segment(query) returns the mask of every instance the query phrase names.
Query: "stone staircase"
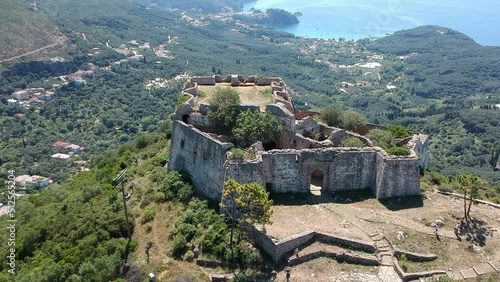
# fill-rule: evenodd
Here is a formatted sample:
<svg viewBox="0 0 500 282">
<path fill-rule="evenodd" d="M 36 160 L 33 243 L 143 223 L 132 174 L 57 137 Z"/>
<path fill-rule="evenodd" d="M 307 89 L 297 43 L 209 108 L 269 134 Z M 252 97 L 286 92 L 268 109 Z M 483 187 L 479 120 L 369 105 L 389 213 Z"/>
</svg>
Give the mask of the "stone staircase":
<svg viewBox="0 0 500 282">
<path fill-rule="evenodd" d="M 380 233 L 375 233 L 370 235 L 370 238 L 375 242 L 376 252 L 377 259 L 379 259 L 381 265 L 384 266 L 391 266 L 393 265 L 393 261 L 392 259 L 393 255 L 393 251 L 392 247 L 387 239 L 385 239 L 384 235 Z"/>
<path fill-rule="evenodd" d="M 380 263 L 378 275 L 379 280 L 383 282 L 403 282 L 399 276 L 394 269 L 393 262 L 393 248 L 389 242 L 382 233 L 377 232 L 370 235 L 370 238 L 375 242 L 376 252 L 376 256 Z"/>
</svg>

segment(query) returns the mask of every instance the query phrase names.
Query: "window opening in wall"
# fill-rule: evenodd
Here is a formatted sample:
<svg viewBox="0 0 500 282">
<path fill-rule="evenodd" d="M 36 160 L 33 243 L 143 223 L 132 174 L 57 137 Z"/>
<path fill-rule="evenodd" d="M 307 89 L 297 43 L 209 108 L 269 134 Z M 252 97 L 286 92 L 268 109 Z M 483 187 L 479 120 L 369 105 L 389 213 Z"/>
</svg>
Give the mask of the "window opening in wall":
<svg viewBox="0 0 500 282">
<path fill-rule="evenodd" d="M 189 116 L 190 115 L 186 114 L 182 116 L 182 121 L 187 124 L 189 123 L 188 120 L 189 120 Z"/>
<path fill-rule="evenodd" d="M 298 155 L 296 155 L 295 158 L 296 163 L 298 163 L 300 160 L 300 156 Z"/>
<path fill-rule="evenodd" d="M 310 190 L 311 194 L 316 195 L 321 195 L 323 189 L 324 183 L 324 175 L 323 171 L 319 170 L 316 170 L 312 172 L 310 178 Z"/>
<path fill-rule="evenodd" d="M 184 140 L 183 141 L 182 139 L 180 144 L 182 149 L 184 146 L 184 142 L 185 144 Z"/>
</svg>

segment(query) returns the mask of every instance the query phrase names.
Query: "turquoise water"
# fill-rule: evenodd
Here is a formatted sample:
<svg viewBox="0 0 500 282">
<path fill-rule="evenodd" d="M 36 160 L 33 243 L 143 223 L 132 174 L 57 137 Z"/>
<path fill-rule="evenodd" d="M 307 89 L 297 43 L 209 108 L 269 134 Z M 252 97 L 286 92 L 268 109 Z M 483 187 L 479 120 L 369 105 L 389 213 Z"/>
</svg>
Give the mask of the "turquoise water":
<svg viewBox="0 0 500 282">
<path fill-rule="evenodd" d="M 276 28 L 292 33 L 298 36 L 314 38 L 336 38 L 357 39 L 369 37 L 378 37 L 387 35 L 399 30 L 430 24 L 452 28 L 466 34 L 482 45 L 500 46 L 500 0 L 483 0 L 479 1 L 465 0 L 440 0 L 436 1 L 424 0 L 352 0 L 348 1 L 342 0 L 259 0 L 243 6 L 245 11 L 253 7 L 264 11 L 269 8 L 281 8 L 291 12 L 301 12 L 300 23 L 296 25 Z"/>
</svg>

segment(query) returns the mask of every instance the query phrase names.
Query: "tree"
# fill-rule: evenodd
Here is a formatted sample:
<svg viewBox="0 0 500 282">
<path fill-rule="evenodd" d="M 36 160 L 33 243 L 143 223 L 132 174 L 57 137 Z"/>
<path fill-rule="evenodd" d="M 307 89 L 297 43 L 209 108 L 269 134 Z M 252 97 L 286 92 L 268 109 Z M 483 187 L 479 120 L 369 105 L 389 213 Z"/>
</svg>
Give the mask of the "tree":
<svg viewBox="0 0 500 282">
<path fill-rule="evenodd" d="M 326 107 L 321 110 L 320 115 L 321 120 L 328 124 L 330 126 L 335 126 L 337 127 L 342 125 L 343 117 L 343 111 L 340 105 L 331 105 Z"/>
<path fill-rule="evenodd" d="M 241 226 L 242 223 L 255 224 L 255 223 L 264 224 L 270 223 L 270 217 L 272 213 L 271 206 L 272 208 L 273 201 L 268 199 L 269 195 L 262 186 L 257 183 L 250 183 L 243 185 L 240 184 L 234 180 L 230 179 L 224 183 L 223 193 L 220 205 L 222 215 L 226 217 L 230 222 L 230 239 L 231 259 L 234 258 L 233 248 L 234 244 L 234 229 Z"/>
<path fill-rule="evenodd" d="M 487 187 L 488 183 L 480 178 L 476 175 L 472 174 L 464 174 L 457 176 L 453 184 L 456 189 L 461 191 L 465 194 L 463 195 L 464 203 L 463 207 L 464 209 L 464 218 L 467 222 L 471 220 L 470 213 L 471 208 L 474 198 L 478 197 L 480 189 Z M 467 200 L 469 200 L 468 206 L 467 204 Z M 466 199 L 468 195 L 469 199 Z"/>
<path fill-rule="evenodd" d="M 192 193 L 193 195 L 192 186 L 183 177 L 180 173 L 174 171 L 167 174 L 162 183 L 160 187 L 160 191 L 164 194 L 165 200 L 173 200 L 177 199 L 181 202 L 187 203 L 191 199 Z"/>
<path fill-rule="evenodd" d="M 217 87 L 214 92 L 213 96 L 209 101 L 210 106 L 208 110 L 208 116 L 211 121 L 219 130 L 224 131 L 229 131 L 235 126 L 237 115 L 236 108 L 240 103 L 239 93 L 229 87 L 221 88 L 222 87 Z"/>
<path fill-rule="evenodd" d="M 282 131 L 282 127 L 277 118 L 269 113 L 261 113 L 256 111 L 254 112 L 248 110 L 239 114 L 237 119 L 235 128 L 233 130 L 233 134 L 238 142 L 243 146 L 247 146 L 258 141 L 265 143 L 278 139 Z"/>
<path fill-rule="evenodd" d="M 356 132 L 360 129 L 367 124 L 367 119 L 361 114 L 355 111 L 350 110 L 352 111 L 348 111 L 344 112 L 343 117 L 343 123 L 342 121 L 343 128 Z"/>
<path fill-rule="evenodd" d="M 411 133 L 406 127 L 398 125 L 392 125 L 388 127 L 388 131 L 390 131 L 395 138 L 405 138 L 411 136 Z"/>
<path fill-rule="evenodd" d="M 384 149 L 387 149 L 393 146 L 394 146 L 395 139 L 393 135 L 389 132 L 385 130 L 378 129 L 374 129 L 370 131 L 369 132 L 366 136 L 368 138 L 375 144 L 373 145 L 380 147 Z"/>
</svg>

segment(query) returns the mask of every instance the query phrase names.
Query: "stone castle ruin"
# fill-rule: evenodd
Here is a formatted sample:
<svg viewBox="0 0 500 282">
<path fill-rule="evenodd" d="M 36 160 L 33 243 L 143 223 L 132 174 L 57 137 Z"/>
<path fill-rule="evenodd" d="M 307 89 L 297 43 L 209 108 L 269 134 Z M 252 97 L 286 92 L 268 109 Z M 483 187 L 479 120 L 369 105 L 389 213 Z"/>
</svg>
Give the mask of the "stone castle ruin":
<svg viewBox="0 0 500 282">
<path fill-rule="evenodd" d="M 309 193 L 312 187 L 320 187 L 321 192 L 334 193 L 338 191 L 370 189 L 377 199 L 416 195 L 420 194 L 420 169 L 427 166 L 428 137 L 424 135 L 416 134 L 400 142 L 412 152 L 409 156 L 390 156 L 382 148 L 374 147 L 372 141 L 361 135 L 339 128 L 328 126 L 313 119 L 311 113 L 295 111 L 284 80 L 276 77 L 264 78 L 229 75 L 224 78 L 220 76 L 194 77 L 185 83 L 181 93 L 187 101 L 179 105 L 174 115 L 174 124 L 168 168 L 189 174 L 198 193 L 216 201 L 220 201 L 224 182 L 228 179 L 233 179 L 240 183 L 257 182 L 272 193 Z M 251 160 L 232 160 L 230 150 L 234 147 L 229 137 L 215 134 L 214 127 L 207 115 L 209 106 L 208 102 L 210 94 L 217 86 L 232 88 L 240 93 L 241 104 L 237 111 L 253 110 L 266 111 L 277 117 L 283 127 L 281 137 L 270 144 L 262 144 L 258 142 L 249 148 L 256 156 Z M 365 146 L 361 148 L 340 147 L 342 142 L 346 137 L 353 137 L 362 141 Z"/>
</svg>

